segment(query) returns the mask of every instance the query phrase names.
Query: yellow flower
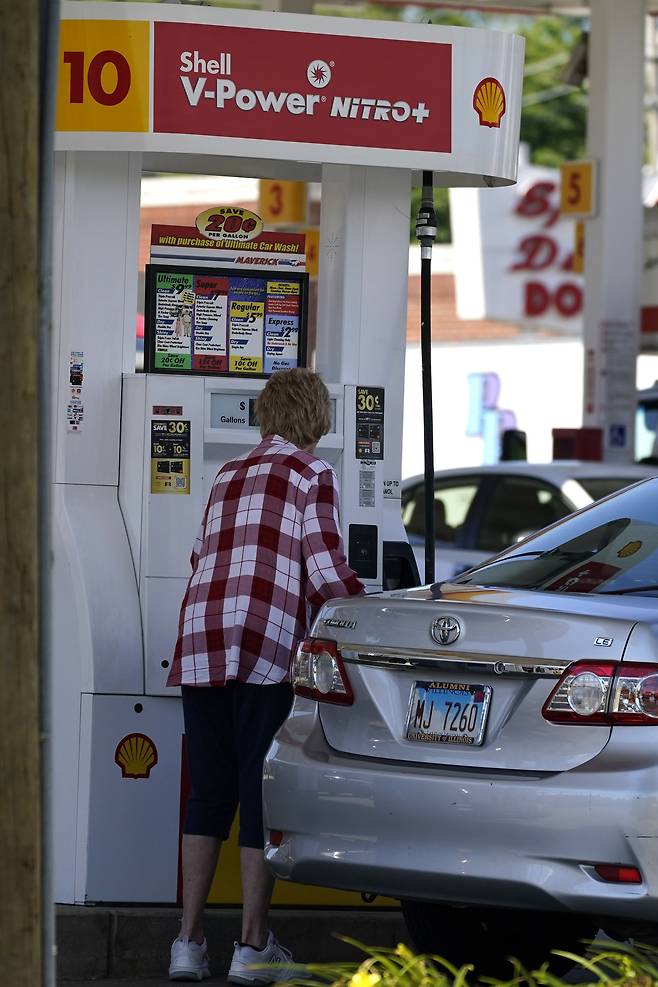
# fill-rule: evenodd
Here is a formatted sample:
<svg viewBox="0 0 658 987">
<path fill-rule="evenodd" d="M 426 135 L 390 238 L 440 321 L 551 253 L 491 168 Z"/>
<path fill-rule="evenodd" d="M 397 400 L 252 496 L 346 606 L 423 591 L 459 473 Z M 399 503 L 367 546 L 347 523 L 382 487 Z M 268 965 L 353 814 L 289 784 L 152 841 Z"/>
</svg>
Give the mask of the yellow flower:
<svg viewBox="0 0 658 987">
<path fill-rule="evenodd" d="M 404 960 L 408 962 L 414 960 L 414 955 L 410 949 L 403 943 L 399 943 L 396 948 L 395 953 L 401 957 Z"/>
<path fill-rule="evenodd" d="M 348 983 L 348 987 L 373 987 L 380 982 L 381 978 L 379 974 L 366 972 L 359 969 L 351 978 Z"/>
</svg>

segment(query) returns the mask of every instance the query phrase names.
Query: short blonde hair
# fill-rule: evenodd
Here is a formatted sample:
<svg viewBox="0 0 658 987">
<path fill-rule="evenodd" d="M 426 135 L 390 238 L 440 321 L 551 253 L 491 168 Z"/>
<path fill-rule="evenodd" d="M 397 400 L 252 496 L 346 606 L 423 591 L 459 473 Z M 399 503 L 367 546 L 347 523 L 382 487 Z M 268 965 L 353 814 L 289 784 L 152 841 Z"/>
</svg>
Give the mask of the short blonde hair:
<svg viewBox="0 0 658 987">
<path fill-rule="evenodd" d="M 331 428 L 331 407 L 329 394 L 326 386 L 317 373 L 305 368 L 276 371 L 269 379 L 256 401 L 255 413 L 262 437 L 278 434 L 300 448 L 315 444 Z"/>
</svg>

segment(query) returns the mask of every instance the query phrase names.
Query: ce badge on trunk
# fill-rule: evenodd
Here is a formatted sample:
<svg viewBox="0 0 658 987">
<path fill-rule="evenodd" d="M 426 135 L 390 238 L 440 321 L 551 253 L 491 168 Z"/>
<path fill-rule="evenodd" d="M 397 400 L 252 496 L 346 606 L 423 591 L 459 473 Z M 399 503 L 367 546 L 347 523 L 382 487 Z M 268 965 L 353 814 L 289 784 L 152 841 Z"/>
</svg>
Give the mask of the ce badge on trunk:
<svg viewBox="0 0 658 987">
<path fill-rule="evenodd" d="M 452 644 L 459 638 L 462 629 L 459 621 L 454 616 L 442 616 L 434 620 L 431 625 L 430 630 L 431 635 L 435 642 L 440 645 L 445 646 Z"/>
</svg>

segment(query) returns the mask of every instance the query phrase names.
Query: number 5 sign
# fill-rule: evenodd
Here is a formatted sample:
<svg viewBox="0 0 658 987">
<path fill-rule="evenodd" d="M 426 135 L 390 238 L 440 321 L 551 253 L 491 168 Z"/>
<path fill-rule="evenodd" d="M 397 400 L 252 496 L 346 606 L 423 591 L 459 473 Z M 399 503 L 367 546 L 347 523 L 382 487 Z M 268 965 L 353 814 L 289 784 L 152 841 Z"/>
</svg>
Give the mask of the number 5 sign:
<svg viewBox="0 0 658 987">
<path fill-rule="evenodd" d="M 592 161 L 565 162 L 560 167 L 561 178 L 560 195 L 560 213 L 575 218 L 592 218 L 596 212 L 596 162 Z"/>
<path fill-rule="evenodd" d="M 96 20 L 63 20 L 60 25 L 60 47 L 58 72 L 56 129 L 60 131 L 96 131 L 145 132 L 149 125 L 149 82 L 150 60 L 149 26 L 147 22 Z"/>
</svg>

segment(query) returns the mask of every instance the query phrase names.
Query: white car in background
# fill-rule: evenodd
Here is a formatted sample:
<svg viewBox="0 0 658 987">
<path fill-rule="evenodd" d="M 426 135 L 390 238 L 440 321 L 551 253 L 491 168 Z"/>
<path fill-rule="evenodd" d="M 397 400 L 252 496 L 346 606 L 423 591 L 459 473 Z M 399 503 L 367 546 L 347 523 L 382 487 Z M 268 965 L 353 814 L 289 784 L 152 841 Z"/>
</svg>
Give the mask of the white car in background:
<svg viewBox="0 0 658 987">
<path fill-rule="evenodd" d="M 524 461 L 509 461 L 493 465 L 435 471 L 434 500 L 436 535 L 435 576 L 437 580 L 449 579 L 509 547 L 528 535 L 622 488 L 658 472 L 658 466 L 572 461 L 557 461 L 546 464 L 535 464 Z M 403 523 L 417 562 L 421 580 L 424 581 L 424 481 L 422 475 L 403 481 L 401 499 Z"/>
<path fill-rule="evenodd" d="M 637 404 L 635 426 L 635 457 L 638 462 L 654 465 L 658 464 L 658 380 L 653 386 L 637 392 Z"/>
</svg>

